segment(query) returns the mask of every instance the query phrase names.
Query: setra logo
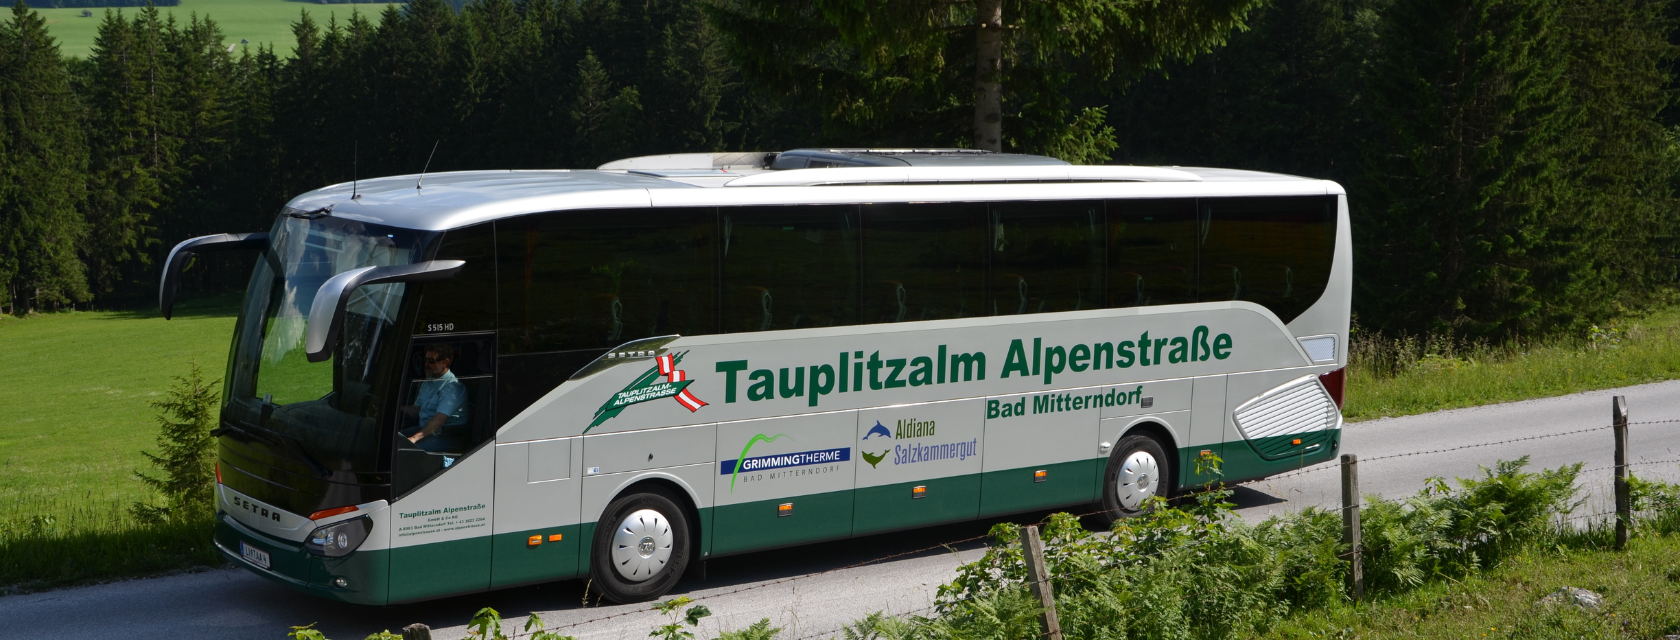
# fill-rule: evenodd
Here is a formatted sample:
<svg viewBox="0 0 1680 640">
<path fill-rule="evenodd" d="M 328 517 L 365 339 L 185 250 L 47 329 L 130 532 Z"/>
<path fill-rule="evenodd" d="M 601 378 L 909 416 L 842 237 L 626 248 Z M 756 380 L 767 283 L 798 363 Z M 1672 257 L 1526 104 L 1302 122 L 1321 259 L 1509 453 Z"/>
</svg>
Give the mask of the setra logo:
<svg viewBox="0 0 1680 640">
<path fill-rule="evenodd" d="M 280 515 L 278 510 L 272 510 L 268 507 L 259 503 L 236 496 L 231 496 L 229 501 L 233 506 L 265 519 L 270 519 L 275 522 L 280 522 Z"/>
</svg>

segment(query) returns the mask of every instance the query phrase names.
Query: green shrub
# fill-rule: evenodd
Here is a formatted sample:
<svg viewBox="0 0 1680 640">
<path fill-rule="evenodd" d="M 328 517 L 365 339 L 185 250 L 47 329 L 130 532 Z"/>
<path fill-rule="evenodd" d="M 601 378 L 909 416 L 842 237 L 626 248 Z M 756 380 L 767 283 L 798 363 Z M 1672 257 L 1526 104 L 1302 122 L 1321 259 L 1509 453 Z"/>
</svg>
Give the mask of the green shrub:
<svg viewBox="0 0 1680 640">
<path fill-rule="evenodd" d="M 1537 473 L 1522 472 L 1529 462 L 1526 456 L 1513 461 L 1500 461 L 1494 469 L 1483 468 L 1483 478 L 1458 480 L 1459 489 L 1451 489 L 1443 478 L 1431 478 L 1423 492 L 1396 502 L 1376 496 L 1365 496 L 1362 514 L 1365 582 L 1369 589 L 1393 591 L 1415 587 L 1432 578 L 1461 576 L 1495 564 L 1521 547 L 1546 540 L 1558 532 L 1558 518 L 1577 507 L 1575 481 L 1581 467 L 1579 463 Z"/>
<path fill-rule="evenodd" d="M 160 428 L 157 444 L 161 454 L 141 452 L 161 474 L 153 477 L 136 471 L 137 478 L 162 495 L 165 504 L 160 506 L 137 501 L 130 509 L 135 518 L 144 523 L 158 523 L 166 521 L 203 519 L 214 512 L 214 438 L 210 435 L 217 422 L 218 406 L 217 381 L 205 382 L 197 364 L 193 363 L 187 376 L 176 378 L 177 384 L 168 390 L 165 399 L 150 403 L 163 412 L 157 418 Z"/>
</svg>

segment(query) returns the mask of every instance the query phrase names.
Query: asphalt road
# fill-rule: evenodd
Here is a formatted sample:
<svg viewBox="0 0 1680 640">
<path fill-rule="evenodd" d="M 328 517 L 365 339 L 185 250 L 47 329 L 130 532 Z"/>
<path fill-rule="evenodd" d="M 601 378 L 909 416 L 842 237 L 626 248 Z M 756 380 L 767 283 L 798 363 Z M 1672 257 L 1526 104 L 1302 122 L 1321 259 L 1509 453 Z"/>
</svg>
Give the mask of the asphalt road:
<svg viewBox="0 0 1680 640">
<path fill-rule="evenodd" d="M 0 630 L 52 638 L 168 637 L 178 639 L 282 639 L 290 626 L 314 623 L 330 638 L 355 640 L 385 628 L 395 632 L 409 623 L 426 622 L 439 640 L 465 637 L 464 623 L 480 606 L 496 607 L 507 619 L 509 633 L 535 612 L 552 628 L 586 639 L 643 638 L 666 619 L 645 606 L 585 606 L 583 582 L 573 581 L 383 608 L 342 605 L 300 595 L 241 570 L 219 570 L 0 598 Z M 1588 500 L 1576 513 L 1608 511 L 1613 443 L 1608 429 L 1487 446 L 1464 446 L 1563 433 L 1609 425 L 1611 395 L 1628 395 L 1633 422 L 1675 419 L 1673 423 L 1632 426 L 1630 451 L 1639 475 L 1680 481 L 1680 380 L 1555 398 L 1352 424 L 1344 432 L 1344 451 L 1360 455 L 1362 491 L 1391 497 L 1414 493 L 1429 476 L 1460 477 L 1480 475 L 1479 466 L 1528 454 L 1534 469 L 1584 462 L 1589 471 L 1581 478 Z M 687 579 L 672 593 L 702 600 L 715 614 L 705 622 L 702 638 L 768 618 L 785 630 L 782 638 L 829 637 L 842 625 L 872 612 L 927 612 L 938 585 L 953 577 L 957 567 L 983 553 L 979 540 L 943 547 L 941 543 L 984 535 L 993 522 L 975 522 L 719 559 L 709 563 L 707 580 Z M 1244 518 L 1256 519 L 1310 506 L 1337 506 L 1340 476 L 1327 464 L 1324 469 L 1238 487 L 1236 498 Z M 851 566 L 894 553 L 905 556 L 857 567 Z M 1449 450 L 1425 455 L 1384 458 L 1412 451 Z M 1033 522 L 1044 514 L 1026 514 L 1014 520 Z"/>
</svg>

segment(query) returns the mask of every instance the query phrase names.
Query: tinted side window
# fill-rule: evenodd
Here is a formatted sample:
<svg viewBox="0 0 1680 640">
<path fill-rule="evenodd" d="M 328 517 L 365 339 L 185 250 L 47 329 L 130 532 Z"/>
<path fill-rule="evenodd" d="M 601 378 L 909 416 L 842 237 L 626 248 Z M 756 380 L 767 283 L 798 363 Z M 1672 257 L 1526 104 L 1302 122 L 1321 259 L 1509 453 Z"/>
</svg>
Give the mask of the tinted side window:
<svg viewBox="0 0 1680 640">
<path fill-rule="evenodd" d="M 1201 241 L 1201 270 L 1198 297 L 1202 301 L 1245 300 L 1267 306 L 1286 324 L 1320 298 L 1327 284 L 1332 263 L 1335 239 L 1335 197 L 1321 197 L 1200 199 L 1198 230 Z"/>
<path fill-rule="evenodd" d="M 451 279 L 421 285 L 421 301 L 414 328 L 415 336 L 446 332 L 493 331 L 496 327 L 496 290 L 495 239 L 493 226 L 487 223 L 447 232 L 435 257 L 439 260 L 462 260 L 467 264 Z"/>
<path fill-rule="evenodd" d="M 877 323 L 960 318 L 989 315 L 983 304 L 986 287 L 987 206 L 983 203 L 869 204 L 862 208 L 864 223 L 864 312 L 863 323 Z"/>
<path fill-rule="evenodd" d="M 1108 300 L 1111 307 L 1126 307 L 1177 304 L 1195 302 L 1196 272 L 1195 199 L 1174 200 L 1117 200 L 1107 202 L 1109 226 L 1108 253 L 1109 257 Z"/>
<path fill-rule="evenodd" d="M 857 206 L 806 205 L 726 208 L 720 209 L 722 332 L 743 332 L 851 325 L 858 321 L 858 271 L 859 227 Z"/>
<path fill-rule="evenodd" d="M 1104 236 L 1105 216 L 1102 202 L 1072 201 L 1068 202 L 1008 202 L 991 204 L 991 315 L 1006 315 L 1083 310 L 1103 307 Z"/>
<path fill-rule="evenodd" d="M 631 340 L 668 334 L 701 335 L 715 332 L 715 209 L 610 211 L 571 211 L 529 216 L 498 223 L 501 295 L 501 347 L 503 354 L 610 348 Z"/>
</svg>

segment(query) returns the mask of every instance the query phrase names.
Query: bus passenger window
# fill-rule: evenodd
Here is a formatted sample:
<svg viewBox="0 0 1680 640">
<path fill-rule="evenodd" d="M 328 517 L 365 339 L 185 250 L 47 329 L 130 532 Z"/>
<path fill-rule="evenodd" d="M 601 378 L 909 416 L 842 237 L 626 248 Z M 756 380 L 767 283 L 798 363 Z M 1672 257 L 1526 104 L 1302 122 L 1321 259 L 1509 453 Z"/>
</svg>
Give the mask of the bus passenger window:
<svg viewBox="0 0 1680 640">
<path fill-rule="evenodd" d="M 1174 200 L 1113 200 L 1108 202 L 1108 304 L 1116 308 L 1187 303 L 1196 302 L 1195 289 L 1196 248 L 1195 235 L 1195 199 Z"/>
<path fill-rule="evenodd" d="M 1290 322 L 1317 301 L 1327 286 L 1334 253 L 1336 230 L 1336 197 L 1330 196 L 1274 198 L 1212 198 L 1200 200 L 1197 225 L 1200 238 L 1200 273 L 1197 299 L 1204 301 L 1240 300 L 1254 302 L 1270 309 L 1284 323 Z"/>
<path fill-rule="evenodd" d="M 809 205 L 725 208 L 719 209 L 722 276 L 722 332 L 729 333 L 852 325 L 857 322 L 858 211 L 856 206 Z"/>
<path fill-rule="evenodd" d="M 986 205 L 977 203 L 929 203 L 864 205 L 864 322 L 877 323 L 958 318 L 989 315 L 983 304 L 986 285 Z"/>
<path fill-rule="evenodd" d="M 1105 213 L 1103 203 L 1082 201 L 1054 202 L 996 202 L 989 205 L 992 226 L 991 251 L 990 315 L 1009 315 L 1094 309 L 1105 307 L 1103 290 Z"/>
<path fill-rule="evenodd" d="M 494 339 L 489 333 L 474 336 L 455 336 L 439 339 L 415 338 L 404 368 L 404 384 L 394 429 L 394 458 L 392 468 L 396 495 L 400 496 L 445 469 L 494 435 L 493 408 Z"/>
<path fill-rule="evenodd" d="M 633 214 L 620 211 L 567 211 L 527 216 L 497 223 L 502 345 L 503 353 L 537 353 L 591 349 L 602 351 L 635 339 L 674 334 L 705 335 L 715 332 L 715 209 L 637 209 Z"/>
</svg>

